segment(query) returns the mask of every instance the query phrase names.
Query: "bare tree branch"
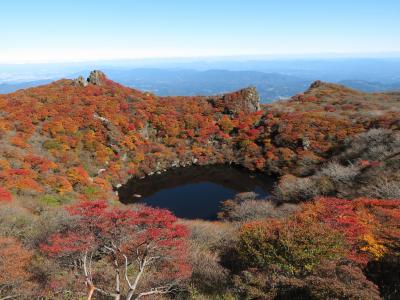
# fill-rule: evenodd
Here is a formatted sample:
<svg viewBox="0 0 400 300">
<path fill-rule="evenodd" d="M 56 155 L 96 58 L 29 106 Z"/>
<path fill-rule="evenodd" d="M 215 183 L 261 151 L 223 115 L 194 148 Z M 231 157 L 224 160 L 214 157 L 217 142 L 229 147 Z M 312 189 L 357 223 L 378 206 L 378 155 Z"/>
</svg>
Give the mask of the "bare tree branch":
<svg viewBox="0 0 400 300">
<path fill-rule="evenodd" d="M 156 294 L 163 294 L 172 293 L 170 292 L 174 291 L 174 284 L 168 284 L 170 285 L 166 285 L 151 289 L 150 291 L 140 293 L 135 299 L 136 300 L 140 299 L 142 297 L 151 295 Z M 131 300 L 129 299 L 127 298 L 127 300 Z"/>
</svg>

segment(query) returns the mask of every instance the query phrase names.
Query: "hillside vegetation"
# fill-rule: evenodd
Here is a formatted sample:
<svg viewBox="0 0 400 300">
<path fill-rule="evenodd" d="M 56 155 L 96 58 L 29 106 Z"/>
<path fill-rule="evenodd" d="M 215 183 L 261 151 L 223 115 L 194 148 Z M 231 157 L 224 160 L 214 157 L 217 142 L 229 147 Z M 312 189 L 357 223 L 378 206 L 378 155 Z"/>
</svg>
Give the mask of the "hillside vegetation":
<svg viewBox="0 0 400 300">
<path fill-rule="evenodd" d="M 17 297 L 24 299 L 75 299 L 82 297 L 97 299 L 138 299 L 144 297 L 190 299 L 374 299 L 399 297 L 400 200 L 400 93 L 367 94 L 338 85 L 316 81 L 306 91 L 287 100 L 260 106 L 257 91 L 252 87 L 228 94 L 203 97 L 161 97 L 122 86 L 110 80 L 101 71 L 93 71 L 88 79 L 60 80 L 50 84 L 0 96 L 0 298 Z M 148 176 L 174 167 L 231 163 L 279 177 L 270 199 L 256 200 L 254 194 L 240 195 L 223 203 L 219 222 L 177 220 L 170 212 L 137 205 L 127 207 L 120 204 L 115 191 L 130 178 Z"/>
</svg>

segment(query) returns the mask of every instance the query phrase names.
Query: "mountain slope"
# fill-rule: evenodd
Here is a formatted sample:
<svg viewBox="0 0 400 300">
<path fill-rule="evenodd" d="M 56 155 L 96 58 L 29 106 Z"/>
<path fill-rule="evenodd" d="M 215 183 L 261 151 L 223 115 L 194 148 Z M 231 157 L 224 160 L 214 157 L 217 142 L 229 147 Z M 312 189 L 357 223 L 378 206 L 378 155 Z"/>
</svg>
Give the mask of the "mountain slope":
<svg viewBox="0 0 400 300">
<path fill-rule="evenodd" d="M 102 72 L 94 71 L 87 81 L 82 78 L 75 80 L 60 80 L 47 85 L 0 96 L 0 181 L 3 188 L 21 196 L 32 195 L 56 194 L 71 198 L 91 198 L 111 196 L 113 186 L 118 186 L 133 176 L 144 176 L 173 167 L 194 164 L 208 164 L 232 162 L 251 168 L 279 174 L 302 174 L 305 165 L 316 166 L 331 156 L 346 138 L 377 127 L 399 130 L 399 94 L 366 94 L 333 84 L 316 82 L 303 94 L 295 96 L 289 101 L 282 101 L 265 106 L 259 111 L 258 93 L 251 88 L 224 95 L 208 97 L 160 97 L 122 86 L 110 80 Z"/>
<path fill-rule="evenodd" d="M 142 177 L 171 168 L 201 164 L 235 163 L 249 169 L 280 175 L 268 199 L 257 199 L 251 193 L 239 194 L 233 199 L 221 203 L 221 222 L 178 220 L 182 232 L 193 232 L 188 239 L 187 273 L 178 272 L 179 285 L 185 292 L 195 287 L 197 296 L 207 298 L 228 295 L 235 298 L 272 298 L 279 294 L 286 298 L 296 295 L 306 298 L 360 298 L 398 295 L 398 274 L 400 191 L 400 150 L 399 93 L 367 94 L 338 85 L 316 81 L 306 91 L 287 100 L 260 107 L 257 91 L 252 87 L 222 95 L 202 97 L 160 97 L 122 86 L 110 80 L 101 72 L 93 70 L 88 79 L 62 80 L 43 86 L 0 96 L 0 224 L 4 257 L 12 257 L 3 275 L 8 281 L 16 273 L 14 264 L 23 253 L 27 258 L 26 263 L 17 267 L 17 275 L 23 274 L 13 287 L 28 299 L 83 295 L 87 289 L 77 272 L 76 259 L 85 257 L 88 249 L 94 254 L 90 264 L 96 272 L 96 285 L 115 287 L 115 274 L 119 274 L 118 260 L 110 245 L 114 246 L 114 235 L 126 242 L 143 241 L 143 224 L 136 221 L 142 217 L 152 230 L 148 236 L 150 241 L 171 224 L 163 219 L 175 218 L 167 211 L 117 203 L 116 190 L 132 176 Z M 176 232 L 162 236 L 160 247 L 175 245 Z M 164 274 L 164 260 L 161 267 L 157 264 L 146 274 Z M 127 241 L 126 228 L 130 231 L 139 230 L 139 235 Z M 168 259 L 181 257 L 182 251 L 172 253 L 168 251 Z M 107 251 L 99 250 L 97 240 L 105 244 Z M 134 248 L 134 259 L 139 252 Z"/>
</svg>

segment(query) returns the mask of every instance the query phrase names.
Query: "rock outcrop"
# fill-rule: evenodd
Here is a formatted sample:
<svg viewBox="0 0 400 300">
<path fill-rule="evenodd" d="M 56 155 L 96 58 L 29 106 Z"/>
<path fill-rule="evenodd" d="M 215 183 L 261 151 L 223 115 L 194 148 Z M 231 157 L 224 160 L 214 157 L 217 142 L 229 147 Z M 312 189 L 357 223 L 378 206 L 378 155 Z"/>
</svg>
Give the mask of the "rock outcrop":
<svg viewBox="0 0 400 300">
<path fill-rule="evenodd" d="M 309 89 L 314 89 L 319 87 L 323 85 L 323 82 L 321 80 L 317 80 L 315 81 L 310 85 Z"/>
<path fill-rule="evenodd" d="M 95 85 L 102 85 L 105 81 L 107 77 L 106 76 L 104 73 L 98 70 L 93 70 L 95 71 L 91 71 L 89 76 L 87 80 L 88 83 Z"/>
<path fill-rule="evenodd" d="M 73 80 L 73 84 L 76 86 L 80 86 L 84 87 L 88 85 L 88 81 L 82 76 L 79 76 L 79 77 Z"/>
<path fill-rule="evenodd" d="M 78 86 L 85 87 L 90 84 L 95 85 L 102 85 L 106 82 L 107 78 L 105 74 L 102 72 L 98 70 L 93 70 L 95 71 L 91 71 L 89 76 L 86 80 L 83 76 L 80 76 L 77 78 L 73 80 L 73 85 Z"/>
<path fill-rule="evenodd" d="M 213 106 L 218 107 L 223 107 L 226 113 L 232 114 L 236 114 L 240 112 L 249 113 L 255 112 L 260 110 L 260 98 L 258 93 L 255 87 L 250 87 L 231 93 L 218 96 L 209 97 L 208 100 Z"/>
</svg>

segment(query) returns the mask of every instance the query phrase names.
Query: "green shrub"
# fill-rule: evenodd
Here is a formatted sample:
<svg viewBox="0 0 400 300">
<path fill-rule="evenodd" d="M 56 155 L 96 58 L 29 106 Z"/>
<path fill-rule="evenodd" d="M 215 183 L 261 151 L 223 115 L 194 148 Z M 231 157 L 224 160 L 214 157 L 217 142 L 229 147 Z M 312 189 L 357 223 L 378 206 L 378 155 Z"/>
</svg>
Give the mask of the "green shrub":
<svg viewBox="0 0 400 300">
<path fill-rule="evenodd" d="M 288 220 L 255 222 L 245 225 L 241 230 L 236 248 L 236 252 L 239 260 L 245 268 L 253 267 L 258 268 L 264 268 L 272 266 L 276 266 L 289 274 L 301 274 L 310 272 L 323 261 L 328 260 L 334 260 L 343 256 L 346 252 L 346 245 L 343 235 L 322 223 L 316 222 L 316 220 L 305 220 L 294 217 Z"/>
<path fill-rule="evenodd" d="M 99 192 L 100 191 L 98 187 L 92 186 L 87 186 L 85 187 L 84 187 L 83 191 L 82 191 L 85 196 L 90 200 L 95 200 L 96 198 L 96 196 Z"/>
<path fill-rule="evenodd" d="M 46 140 L 43 144 L 43 148 L 47 149 L 45 150 L 50 150 L 54 149 L 56 150 L 60 150 L 62 145 L 61 144 L 61 143 L 55 140 Z"/>
<path fill-rule="evenodd" d="M 73 200 L 67 196 L 61 195 L 44 195 L 44 196 L 40 198 L 40 202 L 41 202 L 44 204 L 55 206 L 71 203 L 70 202 Z"/>
</svg>

